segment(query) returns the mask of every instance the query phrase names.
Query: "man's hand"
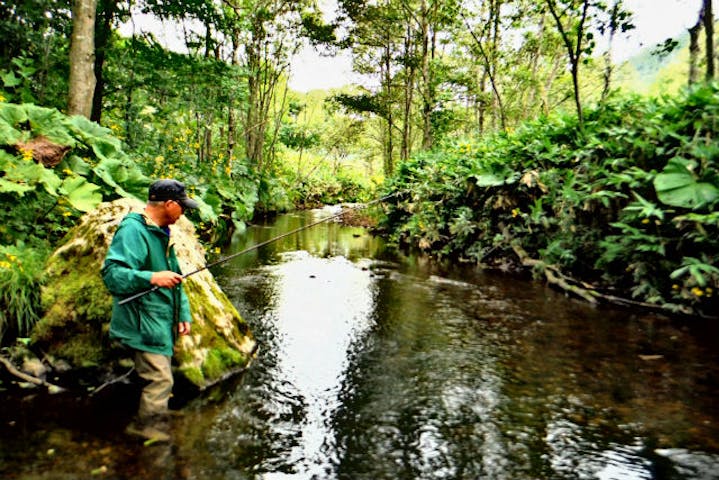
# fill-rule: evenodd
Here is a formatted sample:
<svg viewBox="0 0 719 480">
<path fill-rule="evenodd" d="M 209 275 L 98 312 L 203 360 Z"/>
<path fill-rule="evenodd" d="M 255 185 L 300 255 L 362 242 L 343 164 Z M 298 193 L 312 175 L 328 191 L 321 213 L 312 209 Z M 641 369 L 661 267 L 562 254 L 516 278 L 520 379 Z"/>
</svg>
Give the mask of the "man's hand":
<svg viewBox="0 0 719 480">
<path fill-rule="evenodd" d="M 159 271 L 152 274 L 150 281 L 151 284 L 160 287 L 171 288 L 182 282 L 183 279 L 181 274 L 171 271 Z"/>
<path fill-rule="evenodd" d="M 191 323 L 187 322 L 180 322 L 178 325 L 178 332 L 180 336 L 189 335 L 191 330 Z"/>
</svg>

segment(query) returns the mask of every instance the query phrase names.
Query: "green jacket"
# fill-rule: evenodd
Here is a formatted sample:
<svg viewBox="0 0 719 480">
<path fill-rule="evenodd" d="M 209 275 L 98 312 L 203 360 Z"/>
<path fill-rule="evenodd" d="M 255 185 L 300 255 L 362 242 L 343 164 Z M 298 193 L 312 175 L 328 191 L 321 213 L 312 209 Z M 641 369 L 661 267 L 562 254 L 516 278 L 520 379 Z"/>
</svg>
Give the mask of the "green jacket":
<svg viewBox="0 0 719 480">
<path fill-rule="evenodd" d="M 130 213 L 121 222 L 112 240 L 101 272 L 105 284 L 114 297 L 112 318 L 110 326 L 110 337 L 133 349 L 170 356 L 173 352 L 175 323 L 191 321 L 189 302 L 181 284 L 173 288 L 160 288 L 123 305 L 117 304 L 120 300 L 139 292 L 154 288 L 149 279 L 155 271 L 170 270 L 181 273 L 169 234 L 142 214 Z"/>
</svg>

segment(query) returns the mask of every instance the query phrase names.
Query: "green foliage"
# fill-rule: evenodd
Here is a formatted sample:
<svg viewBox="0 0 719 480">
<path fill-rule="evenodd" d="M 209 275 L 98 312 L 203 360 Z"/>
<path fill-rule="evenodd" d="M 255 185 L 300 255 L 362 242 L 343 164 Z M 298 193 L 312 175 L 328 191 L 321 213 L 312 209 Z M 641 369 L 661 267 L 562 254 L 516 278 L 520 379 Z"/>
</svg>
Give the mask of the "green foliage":
<svg viewBox="0 0 719 480">
<path fill-rule="evenodd" d="M 5 228 L 1 239 L 9 245 L 19 241 L 34 244 L 51 242 L 63 235 L 73 218 L 92 209 L 104 199 L 133 195 L 137 196 L 149 186 L 149 179 L 142 174 L 123 151 L 120 144 L 110 131 L 82 117 L 67 117 L 56 110 L 28 104 L 21 105 L 2 103 L 0 107 L 0 199 L 7 204 L 18 204 L 19 208 L 3 209 L 0 218 Z"/>
<path fill-rule="evenodd" d="M 719 286 L 716 267 L 719 262 L 719 219 L 716 212 L 719 202 L 719 170 L 716 160 L 715 140 L 719 134 L 719 86 L 711 85 L 675 97 L 657 100 L 628 97 L 615 99 L 586 112 L 584 135 L 578 134 L 576 118 L 559 115 L 528 122 L 512 133 L 502 133 L 475 143 L 449 144 L 431 154 L 417 156 L 401 165 L 387 186 L 394 191 L 404 192 L 389 210 L 383 224 L 397 243 L 412 245 L 436 254 L 506 266 L 506 259 L 514 257 L 510 242 L 516 241 L 533 257 L 560 267 L 567 274 L 586 281 L 611 294 L 633 298 L 684 312 L 712 314 L 718 306 L 714 293 Z"/>
<path fill-rule="evenodd" d="M 39 318 L 38 307 L 40 303 L 42 280 L 42 273 L 46 252 L 27 247 L 23 243 L 16 246 L 0 245 L 0 342 L 5 336 L 6 332 L 10 333 L 9 337 L 27 336 L 33 326 Z"/>
<path fill-rule="evenodd" d="M 681 158 L 675 158 L 670 160 L 662 172 L 655 177 L 654 184 L 658 197 L 664 204 L 684 208 L 696 208 L 716 202 L 719 197 L 719 177 L 716 170 L 704 169 L 704 174 L 702 178 L 698 177 L 696 172 L 699 163 Z M 704 158 L 712 158 L 708 156 Z"/>
</svg>

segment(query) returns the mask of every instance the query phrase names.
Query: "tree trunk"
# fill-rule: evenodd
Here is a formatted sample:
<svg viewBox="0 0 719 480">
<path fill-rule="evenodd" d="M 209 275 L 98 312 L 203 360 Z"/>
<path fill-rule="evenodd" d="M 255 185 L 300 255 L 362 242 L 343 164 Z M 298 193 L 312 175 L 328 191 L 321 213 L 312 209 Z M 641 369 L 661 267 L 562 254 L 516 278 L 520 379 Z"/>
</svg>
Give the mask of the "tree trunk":
<svg viewBox="0 0 719 480">
<path fill-rule="evenodd" d="M 412 108 L 414 93 L 415 69 L 413 61 L 407 61 L 405 67 L 404 117 L 402 131 L 401 159 L 404 163 L 409 157 L 411 152 L 411 130 Z M 405 50 L 404 54 L 406 59 L 410 59 L 415 55 L 412 49 L 411 30 L 408 26 L 405 38 Z"/>
<path fill-rule="evenodd" d="M 421 7 L 420 29 L 421 33 L 421 71 L 423 91 L 422 100 L 422 148 L 427 151 L 432 145 L 431 119 L 431 114 L 433 107 L 433 81 L 430 77 L 430 39 L 429 14 L 428 8 L 426 0 L 423 0 Z"/>
<path fill-rule="evenodd" d="M 500 39 L 500 22 L 501 0 L 495 0 L 490 3 L 490 17 L 489 21 L 491 25 L 491 42 L 489 56 L 489 63 L 488 68 L 490 69 L 493 78 L 497 78 L 497 64 Z M 500 109 L 500 101 L 497 88 L 494 95 L 493 104 L 493 125 L 496 130 L 497 117 L 499 117 L 501 128 L 505 129 L 505 122 Z"/>
<path fill-rule="evenodd" d="M 713 38 L 714 34 L 714 24 L 712 0 L 703 0 L 704 20 L 706 59 L 706 71 L 705 78 L 706 82 L 711 82 L 715 76 L 714 42 Z"/>
<path fill-rule="evenodd" d="M 82 115 L 88 118 L 91 116 L 94 92 L 96 80 L 94 72 L 94 57 L 95 53 L 94 36 L 96 9 L 97 0 L 74 0 L 72 12 L 73 20 L 73 27 L 69 57 L 70 68 L 69 81 L 68 104 L 67 110 L 70 115 Z"/>
<path fill-rule="evenodd" d="M 689 67 L 688 82 L 690 86 L 695 84 L 698 80 L 699 74 L 698 66 L 699 44 L 699 36 L 704 20 L 706 4 L 703 4 L 697 21 L 693 26 L 689 28 L 690 41 L 689 50 Z"/>
<path fill-rule="evenodd" d="M 99 18 L 95 26 L 95 54 L 94 71 L 96 79 L 92 104 L 91 120 L 99 123 L 101 119 L 105 85 L 103 73 L 104 64 L 112 31 L 111 27 L 117 11 L 117 2 L 114 0 L 100 0 Z"/>
<path fill-rule="evenodd" d="M 617 18 L 620 0 L 615 0 L 612 8 L 610 12 L 610 19 L 608 45 L 604 57 L 605 63 L 603 77 L 603 88 L 601 98 L 603 102 L 608 96 L 611 89 L 611 82 L 613 70 L 613 62 L 611 53 L 616 32 L 618 26 L 617 22 Z"/>
<path fill-rule="evenodd" d="M 393 172 L 394 165 L 393 156 L 393 135 L 394 121 L 392 112 L 391 97 L 391 84 L 392 80 L 391 71 L 391 55 L 392 51 L 389 38 L 385 44 L 384 60 L 384 107 L 386 110 L 386 121 L 387 125 L 384 166 L 384 174 L 390 176 Z"/>
<path fill-rule="evenodd" d="M 480 39 L 471 27 L 466 17 L 460 13 L 470 34 L 474 40 L 477 48 L 484 62 L 485 67 L 484 71 L 490 83 L 493 92 L 495 96 L 496 102 L 499 112 L 500 125 L 503 130 L 506 126 L 506 119 L 503 102 L 499 91 L 499 87 L 491 68 L 492 63 Z"/>
<path fill-rule="evenodd" d="M 579 73 L 583 48 L 584 30 L 590 4 L 590 0 L 582 0 L 582 6 L 581 17 L 577 20 L 576 26 L 570 30 L 576 35 L 574 42 L 570 32 L 568 32 L 562 21 L 563 11 L 560 15 L 554 0 L 545 0 L 551 14 L 554 19 L 563 42 L 567 50 L 571 68 L 571 73 L 574 92 L 574 98 L 578 119 L 579 129 L 583 131 L 584 127 L 584 121 L 579 88 Z"/>
</svg>

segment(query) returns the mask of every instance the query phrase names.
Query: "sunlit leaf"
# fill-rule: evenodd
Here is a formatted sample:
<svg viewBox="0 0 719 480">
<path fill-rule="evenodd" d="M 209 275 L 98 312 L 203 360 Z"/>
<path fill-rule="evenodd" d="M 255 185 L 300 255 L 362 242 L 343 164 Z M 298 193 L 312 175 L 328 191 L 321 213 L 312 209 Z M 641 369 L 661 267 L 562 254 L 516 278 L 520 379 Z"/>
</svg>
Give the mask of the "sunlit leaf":
<svg viewBox="0 0 719 480">
<path fill-rule="evenodd" d="M 64 125 L 65 116 L 55 109 L 40 107 L 32 105 L 27 105 L 27 114 L 34 136 L 42 135 L 54 143 L 65 146 L 74 146 L 76 142 L 74 138 L 70 135 Z"/>
<path fill-rule="evenodd" d="M 99 193 L 100 187 L 89 182 L 85 178 L 78 176 L 72 176 L 65 179 L 59 191 L 64 194 L 71 205 L 78 210 L 85 212 L 93 210 L 102 200 L 102 195 Z"/>
<path fill-rule="evenodd" d="M 687 208 L 698 208 L 719 199 L 719 178 L 708 176 L 701 178 L 694 172 L 697 167 L 696 162 L 677 157 L 670 160 L 664 170 L 654 178 L 654 184 L 659 200 L 666 205 Z"/>
</svg>

